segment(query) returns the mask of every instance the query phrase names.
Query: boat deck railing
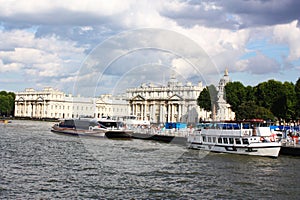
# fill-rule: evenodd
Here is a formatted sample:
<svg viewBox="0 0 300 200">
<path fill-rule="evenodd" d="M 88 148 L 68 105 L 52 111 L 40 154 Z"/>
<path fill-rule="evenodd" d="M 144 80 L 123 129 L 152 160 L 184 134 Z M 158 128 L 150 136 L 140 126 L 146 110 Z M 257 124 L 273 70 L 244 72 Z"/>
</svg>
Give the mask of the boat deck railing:
<svg viewBox="0 0 300 200">
<path fill-rule="evenodd" d="M 146 134 L 153 135 L 173 136 L 180 137 L 188 137 L 189 134 L 193 133 L 193 129 L 188 128 L 184 129 L 165 129 L 147 128 L 141 128 L 137 127 L 139 128 L 133 128 L 134 133 Z"/>
</svg>

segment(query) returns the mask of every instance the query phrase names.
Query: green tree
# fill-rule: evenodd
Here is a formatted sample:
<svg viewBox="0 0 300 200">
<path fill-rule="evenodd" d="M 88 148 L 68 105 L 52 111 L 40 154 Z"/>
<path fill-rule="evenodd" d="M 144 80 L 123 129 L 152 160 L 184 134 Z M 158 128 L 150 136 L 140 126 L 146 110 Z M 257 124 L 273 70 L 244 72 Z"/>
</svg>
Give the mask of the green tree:
<svg viewBox="0 0 300 200">
<path fill-rule="evenodd" d="M 284 82 L 283 86 L 284 86 L 285 91 L 283 95 L 284 101 L 285 103 L 283 107 L 284 107 L 283 114 L 283 119 L 288 122 L 292 120 L 296 119 L 295 108 L 296 110 L 297 97 L 296 99 L 295 85 L 291 82 Z M 277 106 L 279 106 L 278 104 Z"/>
<path fill-rule="evenodd" d="M 259 106 L 253 101 L 246 101 L 248 102 L 243 102 L 242 104 L 238 106 L 238 112 L 236 112 L 236 118 L 237 120 L 250 119 L 258 118 L 268 120 L 274 120 L 274 116 L 270 110 L 263 107 Z"/>
<path fill-rule="evenodd" d="M 234 112 L 238 112 L 239 109 L 238 108 L 242 103 L 246 101 L 247 97 L 247 91 L 243 84 L 240 82 L 230 82 L 225 85 L 226 102 L 230 104 L 233 111 Z"/>
<path fill-rule="evenodd" d="M 298 120 L 300 119 L 300 77 L 299 77 L 295 85 L 295 95 L 296 99 L 295 106 L 295 119 Z"/>
<path fill-rule="evenodd" d="M 253 87 L 249 86 L 248 85 L 245 89 L 246 95 L 245 100 L 248 101 L 256 101 L 255 95 L 255 91 Z"/>
<path fill-rule="evenodd" d="M 280 81 L 271 80 L 259 84 L 255 87 L 255 91 L 256 103 L 260 106 L 270 110 L 278 119 L 280 119 L 284 118 L 284 108 L 282 108 L 283 104 L 285 103 L 285 99 L 284 95 L 286 91 L 284 86 Z M 280 105 L 279 107 L 276 105 Z"/>
<path fill-rule="evenodd" d="M 197 103 L 200 107 L 201 108 L 202 108 L 207 111 L 211 111 L 211 101 L 208 89 L 207 87 L 203 89 L 199 95 L 197 99 Z"/>
<path fill-rule="evenodd" d="M 203 89 L 199 95 L 199 97 L 197 99 L 197 104 L 202 108 L 207 111 L 212 111 L 212 108 L 215 103 L 216 103 L 217 99 L 217 91 L 214 85 L 210 85 Z"/>
<path fill-rule="evenodd" d="M 6 91 L 1 91 L 0 94 L 0 116 L 9 116 L 14 114 L 14 106 L 15 94 L 11 92 L 7 93 Z"/>
</svg>

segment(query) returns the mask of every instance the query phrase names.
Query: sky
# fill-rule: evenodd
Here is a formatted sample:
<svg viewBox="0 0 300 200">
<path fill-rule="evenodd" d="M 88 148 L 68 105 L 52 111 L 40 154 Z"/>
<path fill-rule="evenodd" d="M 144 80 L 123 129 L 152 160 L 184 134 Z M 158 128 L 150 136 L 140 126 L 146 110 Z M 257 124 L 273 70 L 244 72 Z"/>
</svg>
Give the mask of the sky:
<svg viewBox="0 0 300 200">
<path fill-rule="evenodd" d="M 128 0 L 84 0 L 38 0 L 0 0 L 0 90 L 18 92 L 28 88 L 40 90 L 47 86 L 69 93 L 91 96 L 108 93 L 123 93 L 127 88 L 142 87 L 146 87 L 150 84 L 159 85 L 165 85 L 173 74 L 184 85 L 190 82 L 196 85 L 200 80 L 203 85 L 217 84 L 227 68 L 231 81 L 241 81 L 245 86 L 249 85 L 254 86 L 260 83 L 271 79 L 296 83 L 300 75 L 300 36 L 299 15 L 300 1 L 296 0 L 226 0 L 180 1 L 166 0 L 162 1 Z"/>
</svg>

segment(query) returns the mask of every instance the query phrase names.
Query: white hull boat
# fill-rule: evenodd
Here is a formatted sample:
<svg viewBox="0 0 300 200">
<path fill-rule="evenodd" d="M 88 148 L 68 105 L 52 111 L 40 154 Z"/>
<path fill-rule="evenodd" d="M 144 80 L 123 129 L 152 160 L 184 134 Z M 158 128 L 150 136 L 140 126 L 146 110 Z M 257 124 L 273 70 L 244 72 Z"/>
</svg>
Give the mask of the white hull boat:
<svg viewBox="0 0 300 200">
<path fill-rule="evenodd" d="M 254 124 L 253 121 L 242 122 L 240 123 L 225 123 L 217 122 L 206 124 L 189 135 L 187 141 L 188 147 L 194 149 L 198 149 L 215 152 L 230 153 L 234 154 L 253 155 L 257 156 L 278 157 L 281 147 L 281 142 L 277 141 L 277 139 L 271 131 L 269 127 L 264 127 L 260 126 L 257 119 Z"/>
</svg>

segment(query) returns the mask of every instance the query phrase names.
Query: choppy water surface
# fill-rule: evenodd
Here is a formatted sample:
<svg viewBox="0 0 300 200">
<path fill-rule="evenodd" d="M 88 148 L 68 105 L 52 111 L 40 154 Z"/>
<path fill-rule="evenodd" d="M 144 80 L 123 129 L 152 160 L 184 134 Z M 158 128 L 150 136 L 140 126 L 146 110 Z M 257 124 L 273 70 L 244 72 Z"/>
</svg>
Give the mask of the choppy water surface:
<svg viewBox="0 0 300 200">
<path fill-rule="evenodd" d="M 45 122 L 23 121 L 14 121 L 10 124 L 0 124 L 0 199 L 7 199 L 132 199 L 286 199 L 300 199 L 300 157 L 281 156 L 277 159 L 258 157 L 211 153 L 207 154 L 201 151 L 189 150 L 182 146 L 139 140 L 116 140 L 83 138 L 61 135 L 50 132 L 51 123 Z"/>
</svg>

